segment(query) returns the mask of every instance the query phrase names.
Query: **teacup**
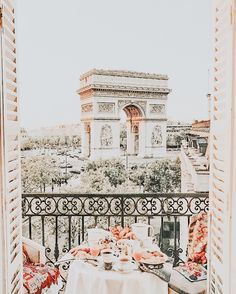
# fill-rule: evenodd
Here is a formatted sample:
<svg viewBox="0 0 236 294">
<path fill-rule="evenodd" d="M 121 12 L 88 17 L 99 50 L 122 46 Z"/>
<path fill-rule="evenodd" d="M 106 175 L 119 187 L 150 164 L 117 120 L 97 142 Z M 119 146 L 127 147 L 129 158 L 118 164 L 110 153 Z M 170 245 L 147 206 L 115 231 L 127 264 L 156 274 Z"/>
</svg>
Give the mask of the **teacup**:
<svg viewBox="0 0 236 294">
<path fill-rule="evenodd" d="M 129 264 L 130 262 L 130 258 L 126 256 L 122 256 L 121 258 L 120 256 L 119 262 L 119 266 L 121 269 L 125 269 Z"/>
<path fill-rule="evenodd" d="M 113 251 L 110 249 L 105 249 L 101 251 L 102 261 L 103 259 L 104 265 L 105 270 L 111 270 L 112 268 L 112 264 L 114 257 Z"/>
<path fill-rule="evenodd" d="M 148 237 L 144 239 L 142 239 L 142 245 L 144 248 L 148 248 L 152 247 L 153 243 L 153 237 Z"/>
</svg>

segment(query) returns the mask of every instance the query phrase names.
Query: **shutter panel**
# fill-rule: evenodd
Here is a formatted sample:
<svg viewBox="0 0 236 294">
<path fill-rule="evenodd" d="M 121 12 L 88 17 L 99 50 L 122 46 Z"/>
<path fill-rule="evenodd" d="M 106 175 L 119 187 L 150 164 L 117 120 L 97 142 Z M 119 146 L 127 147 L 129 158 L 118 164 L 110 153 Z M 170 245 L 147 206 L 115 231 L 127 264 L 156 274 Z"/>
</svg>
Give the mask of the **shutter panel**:
<svg viewBox="0 0 236 294">
<path fill-rule="evenodd" d="M 214 0 L 214 53 L 213 76 L 212 108 L 211 123 L 211 135 L 210 139 L 211 147 L 211 166 L 210 189 L 210 206 L 209 255 L 209 293 L 226 294 L 230 293 L 230 212 L 230 187 L 231 183 L 230 174 L 231 169 L 232 133 L 231 135 L 232 127 L 232 89 L 233 67 L 233 29 L 232 22 L 233 0 Z"/>
<path fill-rule="evenodd" d="M 20 131 L 19 127 L 18 114 L 17 80 L 16 71 L 16 48 L 15 25 L 15 20 L 14 1 L 10 0 L 0 0 L 2 12 L 1 47 L 1 137 L 1 183 L 2 181 L 1 197 L 2 215 L 3 219 L 1 224 L 4 232 L 3 257 L 4 258 L 3 273 L 1 284 L 4 284 L 3 293 L 15 294 L 22 292 L 22 264 L 21 229 L 21 211 L 20 166 L 20 146 L 19 137 Z"/>
</svg>

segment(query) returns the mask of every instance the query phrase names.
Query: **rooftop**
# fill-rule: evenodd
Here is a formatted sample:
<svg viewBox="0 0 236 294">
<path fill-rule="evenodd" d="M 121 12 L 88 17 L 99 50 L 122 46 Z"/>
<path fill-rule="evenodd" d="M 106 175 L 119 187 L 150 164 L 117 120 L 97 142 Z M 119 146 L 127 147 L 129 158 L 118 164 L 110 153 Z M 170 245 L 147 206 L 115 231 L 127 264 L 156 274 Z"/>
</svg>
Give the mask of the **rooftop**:
<svg viewBox="0 0 236 294">
<path fill-rule="evenodd" d="M 153 98 L 160 98 L 167 99 L 167 95 L 170 93 L 170 89 L 168 87 L 168 76 L 159 74 L 147 73 L 130 71 L 114 70 L 93 69 L 80 76 L 80 88 L 77 92 L 81 97 L 82 99 L 90 97 L 94 95 L 103 95 L 111 96 L 118 95 L 124 98 L 128 96 L 135 95 L 136 98 L 139 95 L 145 95 L 146 98 L 150 97 Z"/>
<path fill-rule="evenodd" d="M 126 77 L 134 78 L 149 79 L 167 80 L 169 79 L 167 75 L 165 75 L 154 73 L 149 73 L 132 71 L 118 70 L 113 70 L 97 69 L 93 69 L 81 75 L 80 80 L 82 80 L 92 75 L 103 75 L 107 76 Z"/>
<path fill-rule="evenodd" d="M 202 129 L 209 129 L 210 127 L 210 120 L 203 120 L 199 121 L 197 120 L 192 123 L 192 128 L 197 130 Z"/>
</svg>

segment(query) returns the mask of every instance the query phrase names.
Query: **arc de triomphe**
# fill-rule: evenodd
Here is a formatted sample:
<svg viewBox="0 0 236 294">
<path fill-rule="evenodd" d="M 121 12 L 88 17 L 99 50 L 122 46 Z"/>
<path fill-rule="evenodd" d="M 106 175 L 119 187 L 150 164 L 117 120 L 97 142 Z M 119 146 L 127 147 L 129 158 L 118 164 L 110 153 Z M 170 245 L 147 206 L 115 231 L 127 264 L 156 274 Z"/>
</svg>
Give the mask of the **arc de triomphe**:
<svg viewBox="0 0 236 294">
<path fill-rule="evenodd" d="M 120 156 L 120 113 L 123 109 L 127 117 L 127 153 L 130 155 L 137 155 L 141 157 L 156 157 L 164 155 L 166 151 L 166 111 L 168 95 L 170 91 L 168 87 L 168 77 L 164 75 L 114 70 L 100 70 L 94 69 L 80 76 L 80 88 L 78 91 L 81 101 L 82 138 L 82 152 L 83 156 L 93 159 L 106 159 Z"/>
</svg>

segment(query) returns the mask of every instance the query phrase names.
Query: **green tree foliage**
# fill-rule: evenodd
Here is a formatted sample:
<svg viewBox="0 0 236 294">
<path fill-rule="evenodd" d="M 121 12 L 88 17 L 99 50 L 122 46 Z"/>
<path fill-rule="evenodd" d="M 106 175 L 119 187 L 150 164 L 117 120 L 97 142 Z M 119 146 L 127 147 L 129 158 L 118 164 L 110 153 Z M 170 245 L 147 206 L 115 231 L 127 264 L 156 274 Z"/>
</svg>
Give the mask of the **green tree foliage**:
<svg viewBox="0 0 236 294">
<path fill-rule="evenodd" d="M 74 136 L 54 136 L 46 137 L 48 136 L 35 138 L 36 137 L 28 137 L 27 140 L 24 140 L 21 145 L 21 149 L 22 151 L 26 150 L 39 149 L 58 149 L 63 148 L 72 147 L 75 149 L 80 147 L 81 145 L 81 137 L 77 135 L 72 135 Z"/>
<path fill-rule="evenodd" d="M 75 148 L 77 148 L 81 146 L 81 137 L 76 135 L 74 135 L 73 137 L 72 135 L 71 141 L 71 145 Z"/>
<path fill-rule="evenodd" d="M 162 160 L 151 163 L 145 165 L 141 165 L 131 169 L 129 177 L 132 182 L 137 183 L 135 184 L 143 188 L 143 192 L 152 192 L 156 193 L 160 192 L 164 193 L 173 192 L 179 192 L 181 183 L 181 172 L 180 165 L 179 161 L 165 160 Z"/>
<path fill-rule="evenodd" d="M 146 164 L 134 165 L 130 168 L 126 170 L 122 161 L 118 160 L 100 160 L 98 161 L 94 161 L 87 164 L 85 173 L 82 174 L 81 179 L 81 185 L 83 192 L 94 193 L 98 192 L 107 193 L 127 193 L 144 191 L 142 192 L 152 192 L 156 193 L 160 192 L 164 193 L 173 192 L 180 192 L 181 177 L 180 162 L 178 161 L 166 160 L 162 160 Z"/>
<path fill-rule="evenodd" d="M 126 151 L 127 149 L 127 133 L 126 124 L 122 124 L 124 125 L 121 125 L 120 138 L 120 146 L 121 150 Z"/>
<path fill-rule="evenodd" d="M 90 163 L 86 166 L 86 171 L 88 172 L 92 170 L 93 171 L 103 174 L 108 180 L 111 186 L 117 187 L 119 185 L 123 184 L 126 180 L 127 176 L 127 172 L 124 165 L 121 160 L 117 160 L 113 159 L 115 160 L 104 160 L 94 161 Z"/>
<path fill-rule="evenodd" d="M 23 151 L 27 150 L 31 150 L 35 148 L 35 144 L 29 137 L 29 139 L 24 141 L 24 142 L 21 143 L 21 150 Z"/>
<path fill-rule="evenodd" d="M 28 193 L 33 192 L 39 192 L 44 185 L 46 187 L 52 184 L 52 180 L 59 180 L 64 178 L 62 174 L 60 167 L 59 169 L 59 164 L 56 160 L 49 156 L 35 156 L 30 158 L 29 158 L 22 161 L 22 171 L 21 175 L 22 179 L 23 191 Z"/>
<path fill-rule="evenodd" d="M 110 193 L 112 189 L 111 185 L 108 178 L 105 176 L 103 170 L 101 169 L 94 170 L 90 169 L 90 170 L 83 173 L 81 177 L 81 185 L 79 188 L 79 192 L 82 193 Z"/>
<path fill-rule="evenodd" d="M 181 133 L 172 134 L 168 134 L 167 137 L 167 147 L 173 148 L 174 147 L 180 148 L 181 146 L 182 140 L 186 139 L 186 134 L 183 132 L 179 132 Z"/>
<path fill-rule="evenodd" d="M 162 161 L 158 161 L 154 163 L 149 164 L 146 170 L 145 179 L 143 185 L 143 191 L 146 192 L 155 192 L 153 193 L 160 192 L 165 193 L 176 192 L 180 192 L 181 182 L 181 174 L 180 163 L 175 161 L 176 162 L 169 160 L 164 160 Z"/>
</svg>

